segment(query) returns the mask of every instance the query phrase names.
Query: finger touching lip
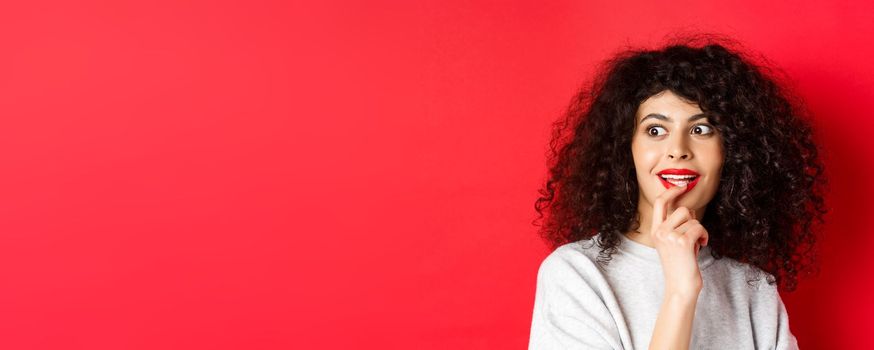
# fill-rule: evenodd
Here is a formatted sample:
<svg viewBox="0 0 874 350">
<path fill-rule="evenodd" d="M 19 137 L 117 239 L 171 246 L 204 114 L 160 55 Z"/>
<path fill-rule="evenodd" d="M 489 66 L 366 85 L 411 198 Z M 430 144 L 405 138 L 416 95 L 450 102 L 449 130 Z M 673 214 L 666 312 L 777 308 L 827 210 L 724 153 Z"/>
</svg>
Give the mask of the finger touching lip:
<svg viewBox="0 0 874 350">
<path fill-rule="evenodd" d="M 662 177 L 657 175 L 657 176 L 659 180 L 666 189 L 667 189 L 679 186 L 670 182 L 669 182 Z M 701 177 L 702 176 L 697 176 L 693 181 L 689 182 L 684 193 L 692 190 L 699 181 Z"/>
</svg>

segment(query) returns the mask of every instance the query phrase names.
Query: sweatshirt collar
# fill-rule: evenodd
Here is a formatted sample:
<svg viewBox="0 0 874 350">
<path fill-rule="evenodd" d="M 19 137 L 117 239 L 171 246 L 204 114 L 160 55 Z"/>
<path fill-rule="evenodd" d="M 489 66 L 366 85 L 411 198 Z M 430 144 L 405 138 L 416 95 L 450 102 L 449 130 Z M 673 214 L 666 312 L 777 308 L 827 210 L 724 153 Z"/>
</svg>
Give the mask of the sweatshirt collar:
<svg viewBox="0 0 874 350">
<path fill-rule="evenodd" d="M 657 249 L 653 248 L 632 240 L 621 233 L 619 235 L 621 242 L 619 248 L 623 253 L 638 257 L 651 262 L 660 264 L 660 259 Z M 699 268 L 703 269 L 711 264 L 714 260 L 709 246 L 702 246 L 699 251 L 698 258 Z"/>
</svg>

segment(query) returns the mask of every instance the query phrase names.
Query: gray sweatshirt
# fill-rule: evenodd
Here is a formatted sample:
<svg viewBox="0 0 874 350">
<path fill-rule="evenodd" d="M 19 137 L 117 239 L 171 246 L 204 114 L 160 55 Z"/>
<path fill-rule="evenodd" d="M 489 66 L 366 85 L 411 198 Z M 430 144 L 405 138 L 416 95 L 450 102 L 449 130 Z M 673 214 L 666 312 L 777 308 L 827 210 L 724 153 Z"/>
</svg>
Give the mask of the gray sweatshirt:
<svg viewBox="0 0 874 350">
<path fill-rule="evenodd" d="M 622 242 L 606 267 L 602 268 L 596 262 L 599 250 L 595 240 L 583 240 L 563 245 L 547 256 L 540 265 L 537 277 L 536 293 L 528 349 L 608 349 L 643 350 L 648 349 L 664 293 L 664 277 L 657 250 L 620 235 Z M 769 285 L 763 277 L 751 287 L 747 282 L 747 269 L 755 268 L 727 257 L 715 260 L 710 253 L 710 247 L 705 246 L 699 251 L 698 262 L 703 280 L 703 288 L 699 295 L 693 322 L 690 349 L 798 349 L 797 341 L 789 328 L 787 312 L 775 285 Z"/>
</svg>

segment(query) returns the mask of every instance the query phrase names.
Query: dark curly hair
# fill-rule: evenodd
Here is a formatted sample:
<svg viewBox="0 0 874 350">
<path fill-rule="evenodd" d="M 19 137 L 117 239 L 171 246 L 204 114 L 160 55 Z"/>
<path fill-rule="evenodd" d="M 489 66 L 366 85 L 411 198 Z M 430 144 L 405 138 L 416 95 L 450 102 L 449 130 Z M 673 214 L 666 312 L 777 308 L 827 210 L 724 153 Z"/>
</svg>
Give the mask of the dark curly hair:
<svg viewBox="0 0 874 350">
<path fill-rule="evenodd" d="M 657 50 L 626 48 L 603 63 L 592 83 L 579 91 L 562 117 L 554 125 L 548 160 L 549 172 L 535 205 L 539 216 L 533 223 L 541 227 L 538 234 L 554 249 L 566 243 L 591 239 L 600 232 L 599 263 L 607 264 L 620 242 L 619 234 L 638 228 L 637 213 L 638 188 L 631 150 L 635 114 L 640 104 L 649 97 L 667 89 L 698 106 L 723 136 L 724 161 L 718 190 L 700 221 L 709 233 L 709 244 L 714 259 L 728 257 L 755 267 L 748 282 L 760 279 L 765 270 L 768 283 L 789 291 L 796 290 L 799 273 L 813 267 L 818 273 L 815 221 L 823 225 L 826 212 L 822 193 L 827 182 L 809 118 L 801 100 L 783 87 L 776 70 L 763 57 L 753 60 L 734 40 L 706 34 L 673 39 Z"/>
</svg>

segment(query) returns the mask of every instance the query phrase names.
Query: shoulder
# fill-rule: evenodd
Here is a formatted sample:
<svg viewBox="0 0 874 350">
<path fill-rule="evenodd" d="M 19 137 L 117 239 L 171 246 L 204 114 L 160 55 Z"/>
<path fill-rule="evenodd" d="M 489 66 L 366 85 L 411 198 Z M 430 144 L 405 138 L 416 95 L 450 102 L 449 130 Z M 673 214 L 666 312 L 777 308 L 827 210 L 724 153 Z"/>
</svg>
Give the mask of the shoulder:
<svg viewBox="0 0 874 350">
<path fill-rule="evenodd" d="M 594 259 L 600 248 L 596 243 L 590 240 L 584 240 L 566 244 L 558 247 L 543 260 L 538 271 L 537 282 L 537 290 L 540 306 L 554 314 L 573 315 L 573 317 L 588 317 L 599 320 L 606 320 L 611 319 L 611 313 L 607 304 L 614 306 L 615 302 L 610 285 Z"/>
<path fill-rule="evenodd" d="M 761 269 L 756 266 L 742 262 L 730 257 L 724 256 L 719 259 L 714 260 L 712 267 L 713 270 L 734 280 L 749 280 L 753 287 L 757 289 L 767 288 L 767 283 L 760 283 L 765 281 L 766 277 L 770 278 L 772 275 Z M 755 283 L 752 283 L 752 279 L 761 279 Z"/>
<path fill-rule="evenodd" d="M 587 269 L 596 264 L 596 260 L 600 249 L 594 238 L 590 240 L 582 240 L 564 244 L 558 247 L 548 255 L 544 259 L 541 263 L 539 271 L 542 273 L 563 273 L 569 270 Z"/>
<path fill-rule="evenodd" d="M 596 261 L 600 248 L 594 239 L 589 240 L 582 240 L 565 244 L 557 248 L 546 257 L 541 263 L 538 272 L 538 282 L 542 284 L 568 286 L 574 284 L 584 284 L 593 287 L 600 287 L 604 282 L 601 269 Z"/>
<path fill-rule="evenodd" d="M 590 240 L 569 243 L 558 247 L 543 260 L 539 268 L 529 344 L 529 349 L 555 349 L 559 348 L 612 349 L 621 348 L 621 335 L 612 313 L 618 309 L 617 303 L 609 291 L 609 286 L 601 274 L 594 259 L 600 248 Z"/>
<path fill-rule="evenodd" d="M 775 303 L 779 300 L 779 296 L 776 283 L 772 284 L 768 282 L 774 280 L 773 275 L 753 265 L 748 264 L 729 257 L 723 257 L 714 261 L 707 271 L 707 274 L 712 278 L 714 283 L 728 289 L 733 291 L 733 295 L 745 295 L 753 307 L 757 304 L 762 303 Z"/>
<path fill-rule="evenodd" d="M 755 337 L 765 348 L 778 349 L 798 349 L 797 340 L 789 329 L 789 317 L 776 283 L 770 283 L 774 280 L 773 275 L 757 267 L 724 256 L 714 264 L 714 271 L 724 272 L 725 281 L 715 281 L 716 292 L 728 296 L 732 304 L 748 313 L 748 318 L 745 318 L 749 324 Z"/>
</svg>

